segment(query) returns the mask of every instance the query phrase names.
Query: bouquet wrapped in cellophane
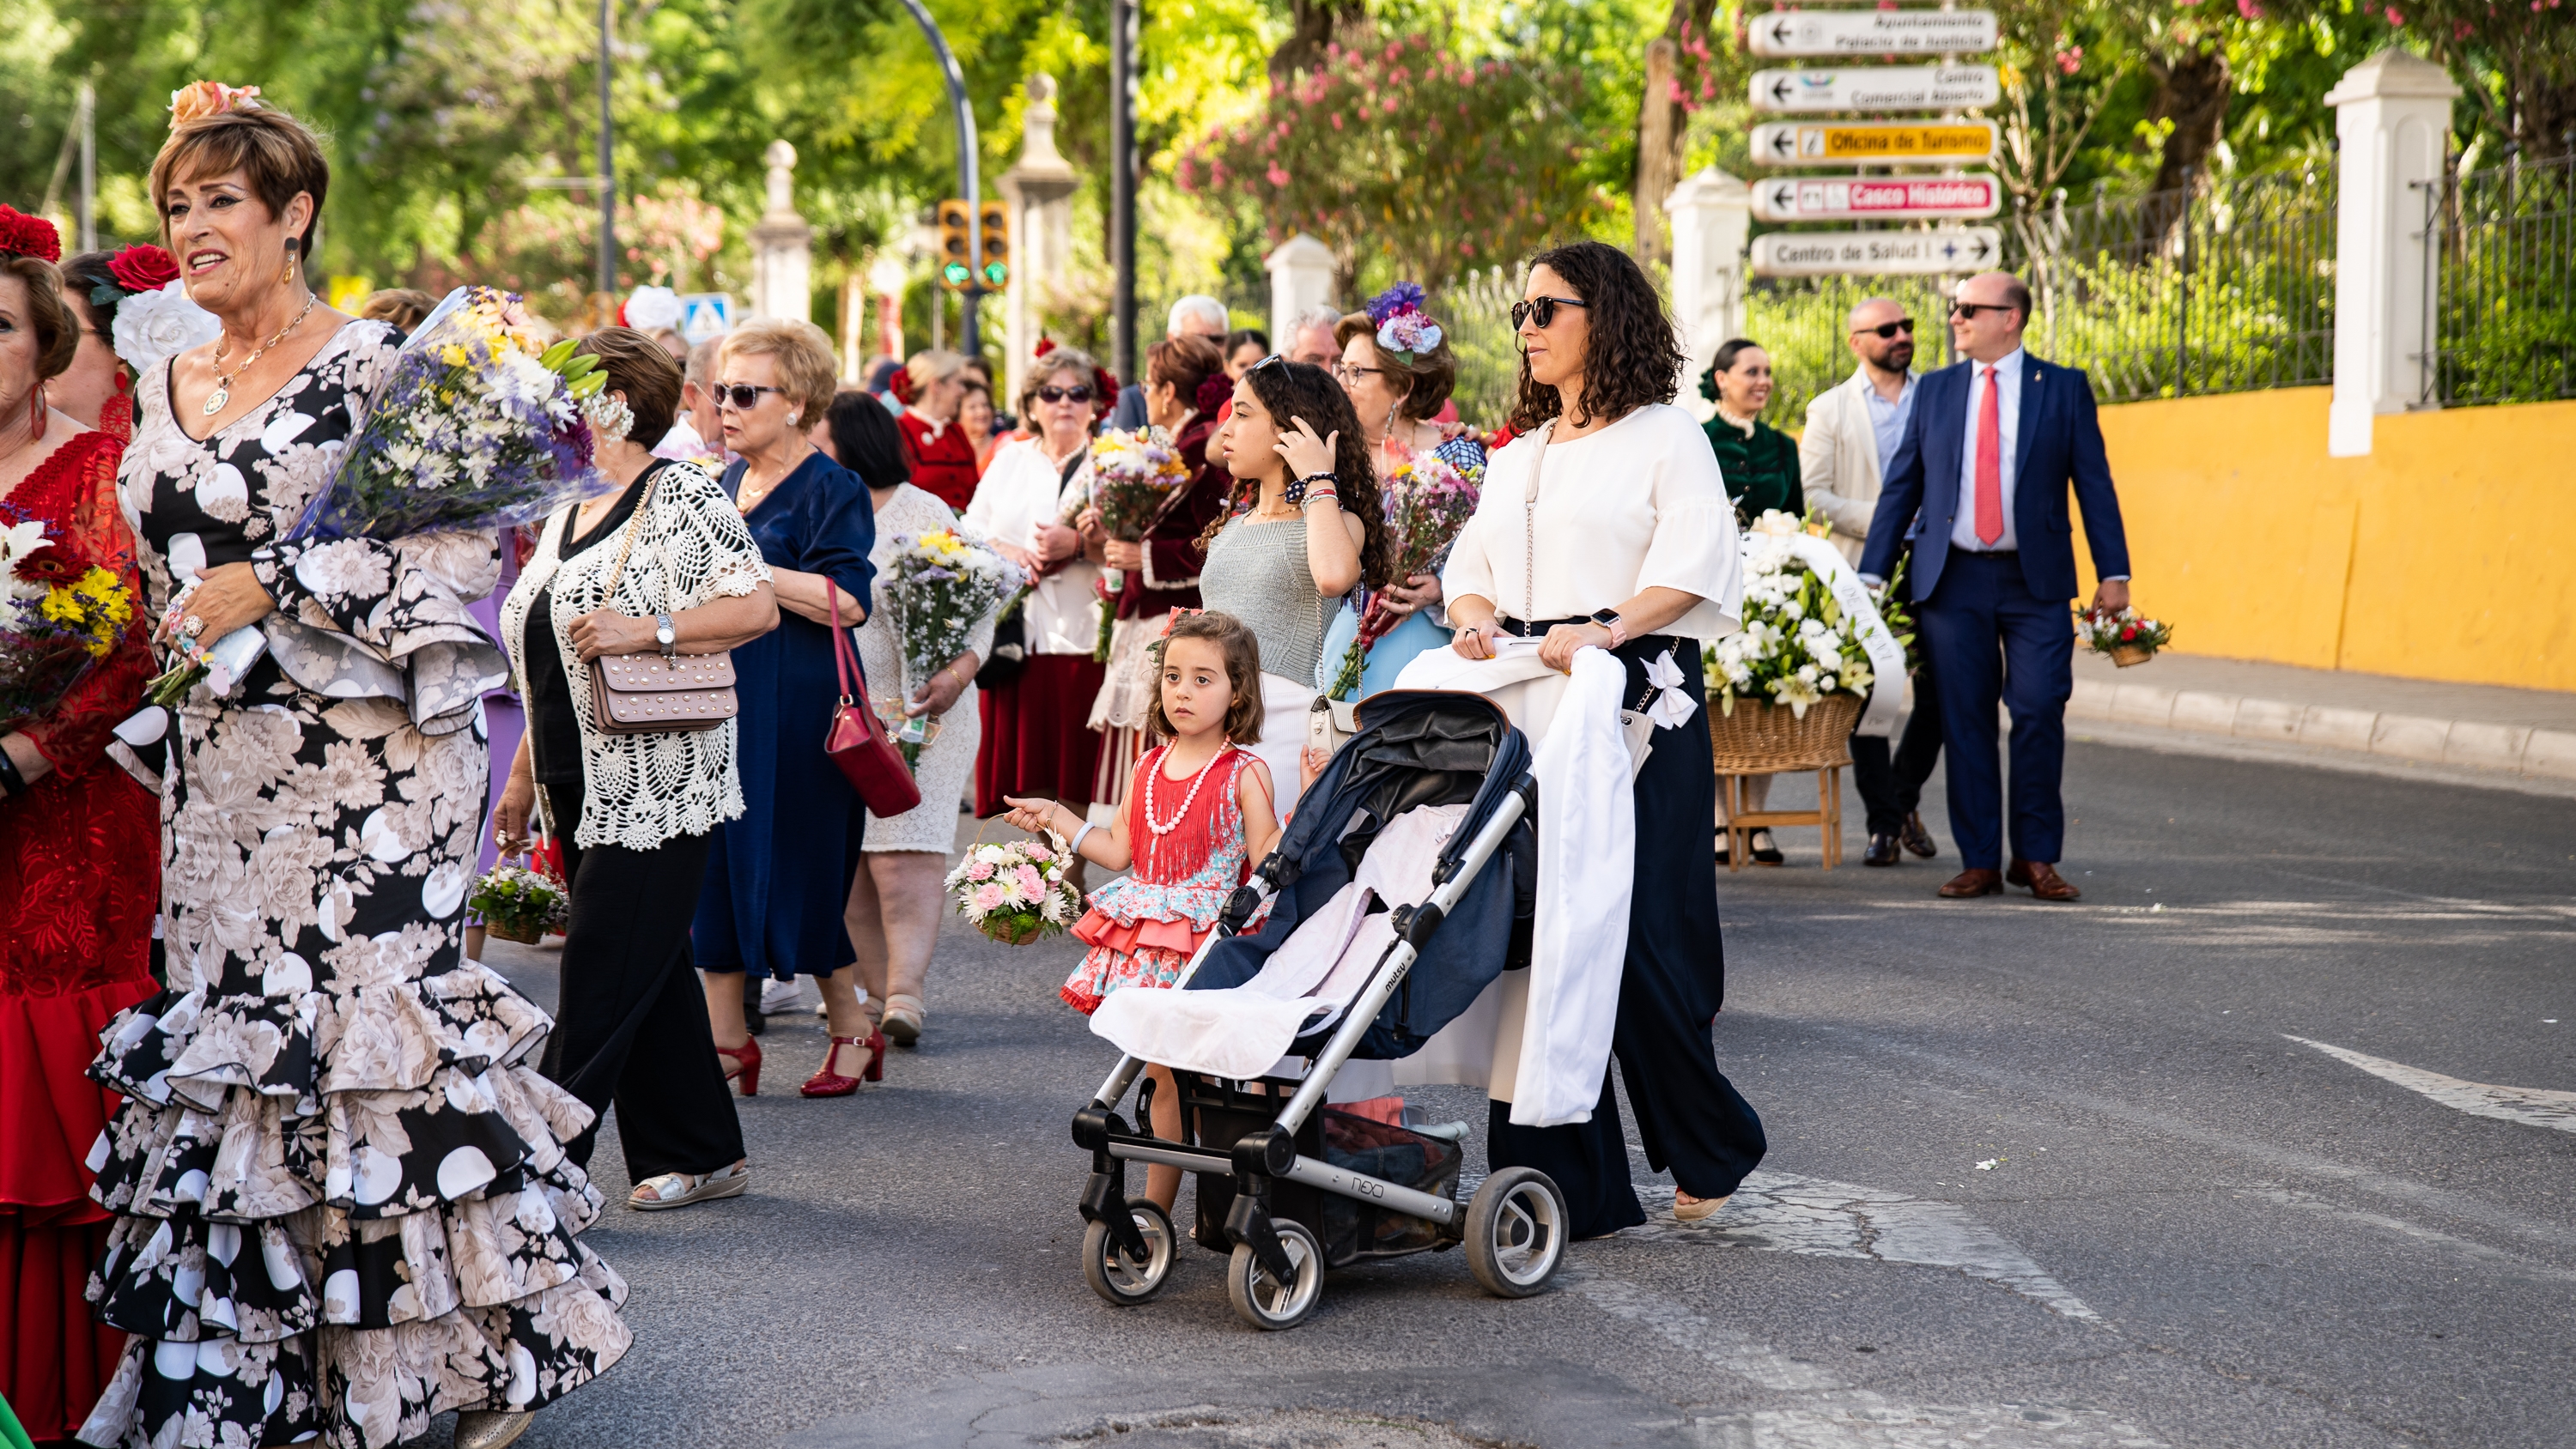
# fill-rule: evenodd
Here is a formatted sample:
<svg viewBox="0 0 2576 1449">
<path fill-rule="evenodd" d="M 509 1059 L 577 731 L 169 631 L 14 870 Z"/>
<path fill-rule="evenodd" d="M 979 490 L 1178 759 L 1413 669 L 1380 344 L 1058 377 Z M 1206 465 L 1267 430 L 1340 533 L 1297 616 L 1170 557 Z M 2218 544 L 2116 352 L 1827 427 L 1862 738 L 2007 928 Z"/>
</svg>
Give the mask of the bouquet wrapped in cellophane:
<svg viewBox="0 0 2576 1449">
<path fill-rule="evenodd" d="M 1395 548 L 1394 581 L 1409 588 L 1412 576 L 1431 572 L 1472 516 L 1480 495 L 1482 467 L 1463 472 L 1432 452 L 1414 452 L 1381 483 L 1382 506 Z M 1371 600 L 1327 697 L 1347 700 L 1357 689 L 1369 648 L 1401 622 L 1403 616 L 1390 611 L 1383 594 Z"/>
<path fill-rule="evenodd" d="M 118 574 L 60 546 L 42 521 L 0 502 L 0 733 L 36 718 L 64 698 L 95 661 L 110 653 L 135 616 L 135 601 Z"/>
<path fill-rule="evenodd" d="M 1127 542 L 1141 542 L 1161 508 L 1190 481 L 1190 471 L 1165 429 L 1149 425 L 1131 431 L 1107 430 L 1093 443 L 1090 460 L 1089 500 L 1107 537 Z M 1114 606 L 1103 610 L 1095 659 L 1105 662 L 1110 656 L 1115 614 L 1114 601 L 1125 587 L 1124 569 L 1104 568 L 1101 572 L 1101 590 Z"/>
<path fill-rule="evenodd" d="M 1740 628 L 1706 649 L 1706 683 L 1725 715 L 1731 715 L 1739 697 L 1785 705 L 1801 720 L 1809 707 L 1835 692 L 1867 697 L 1875 677 L 1856 619 L 1851 618 L 1823 579 L 1790 547 L 1790 539 L 1802 531 L 1801 521 L 1776 509 L 1765 513 L 1747 537 Z"/>
<path fill-rule="evenodd" d="M 933 675 L 963 653 L 976 626 L 1024 585 L 1023 571 L 973 536 L 956 527 L 897 537 L 882 582 L 903 660 L 903 676 L 896 696 L 872 702 L 910 763 L 916 763 L 920 750 L 936 737 L 937 720 L 910 714 L 908 701 Z"/>
<path fill-rule="evenodd" d="M 602 491 L 604 483 L 592 465 L 593 436 L 586 412 L 603 394 L 607 378 L 594 357 L 573 355 L 574 339 L 542 348 L 517 295 L 475 285 L 452 291 L 404 344 L 325 483 L 281 541 L 360 537 L 386 541 L 432 530 L 507 526 L 543 519 L 565 502 Z M 147 695 L 155 704 L 176 705 L 213 664 L 222 671 L 217 690 L 225 693 L 265 648 L 255 626 L 246 626 L 205 649 L 190 648 L 180 665 L 153 681 Z M 171 605 L 171 618 L 184 617 L 184 592 Z"/>
</svg>

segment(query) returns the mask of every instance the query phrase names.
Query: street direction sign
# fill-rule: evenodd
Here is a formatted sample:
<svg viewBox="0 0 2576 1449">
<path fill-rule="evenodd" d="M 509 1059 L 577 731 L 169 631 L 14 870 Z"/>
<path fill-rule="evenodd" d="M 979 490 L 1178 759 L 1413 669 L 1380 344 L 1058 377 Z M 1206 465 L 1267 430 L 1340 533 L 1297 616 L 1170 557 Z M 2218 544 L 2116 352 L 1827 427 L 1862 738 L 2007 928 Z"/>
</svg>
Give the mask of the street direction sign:
<svg viewBox="0 0 2576 1449">
<path fill-rule="evenodd" d="M 1891 220 L 1993 216 L 2001 207 L 2002 184 L 1992 174 L 1976 173 L 1957 177 L 1791 177 L 1759 181 L 1751 187 L 1754 215 L 1764 221 L 1785 222 L 1868 219 Z"/>
<path fill-rule="evenodd" d="M 1941 110 L 1993 106 L 2000 98 L 2000 84 L 1996 67 L 1983 64 L 1929 66 L 1760 70 L 1754 73 L 1748 88 L 1750 103 L 1758 111 L 1804 113 L 1855 111 Z"/>
<path fill-rule="evenodd" d="M 1751 260 L 1754 275 L 1768 277 L 1893 274 L 1936 275 L 1972 272 L 1997 266 L 2002 255 L 2002 231 L 1993 227 L 1971 227 L 1928 231 L 1801 233 L 1770 233 L 1752 239 Z"/>
<path fill-rule="evenodd" d="M 1995 149 L 1997 132 L 1995 123 L 1983 120 L 1959 122 L 1775 122 L 1755 126 L 1750 137 L 1751 159 L 1755 165 L 1772 166 L 1831 164 L 1953 164 L 1989 161 Z"/>
<path fill-rule="evenodd" d="M 1881 9 L 1834 11 L 1776 11 L 1749 22 L 1747 33 L 1753 55 L 1764 57 L 1851 56 L 1976 53 L 1995 48 L 1999 30 L 1993 12 L 1977 10 Z"/>
</svg>

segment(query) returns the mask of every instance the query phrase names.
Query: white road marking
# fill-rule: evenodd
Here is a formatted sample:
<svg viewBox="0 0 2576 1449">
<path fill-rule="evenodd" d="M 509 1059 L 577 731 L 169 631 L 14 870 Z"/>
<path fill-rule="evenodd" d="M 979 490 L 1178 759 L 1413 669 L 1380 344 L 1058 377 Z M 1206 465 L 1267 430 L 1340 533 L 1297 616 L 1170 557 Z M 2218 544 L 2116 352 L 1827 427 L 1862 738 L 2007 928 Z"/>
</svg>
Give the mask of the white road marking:
<svg viewBox="0 0 2576 1449">
<path fill-rule="evenodd" d="M 2265 1187 L 2237 1189 L 2235 1195 L 2319 1213 L 2343 1221 L 2401 1235 L 2487 1263 L 2551 1281 L 2576 1282 L 2576 1272 L 2530 1260 L 2483 1243 L 2457 1237 L 2417 1223 L 2340 1205 L 2301 1191 Z"/>
<path fill-rule="evenodd" d="M 2320 1042 L 2285 1034 L 2285 1039 L 2302 1044 L 2466 1114 L 2524 1123 L 2576 1133 L 2576 1092 L 2475 1083 L 2413 1067 Z"/>
<path fill-rule="evenodd" d="M 1959 1205 L 1887 1190 L 1769 1171 L 1756 1171 L 1714 1217 L 1686 1225 L 1671 1218 L 1672 1187 L 1640 1186 L 1654 1216 L 1644 1227 L 1627 1230 L 1626 1236 L 1671 1240 L 1712 1240 L 1760 1250 L 1920 1265 L 1951 1270 L 1999 1284 L 2064 1317 L 2099 1323 L 2099 1315 L 1998 1233 L 1973 1218 Z"/>
</svg>

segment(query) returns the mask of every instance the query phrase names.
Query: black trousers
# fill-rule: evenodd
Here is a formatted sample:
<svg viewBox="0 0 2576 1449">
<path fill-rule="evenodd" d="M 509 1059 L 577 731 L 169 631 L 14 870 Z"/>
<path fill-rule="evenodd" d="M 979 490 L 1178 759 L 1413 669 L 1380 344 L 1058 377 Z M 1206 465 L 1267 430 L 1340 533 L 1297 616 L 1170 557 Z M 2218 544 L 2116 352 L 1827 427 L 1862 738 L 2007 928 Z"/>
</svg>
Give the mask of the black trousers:
<svg viewBox="0 0 2576 1449">
<path fill-rule="evenodd" d="M 1894 746 L 1884 737 L 1854 735 L 1849 742 L 1855 785 L 1865 807 L 1869 835 L 1896 835 L 1919 804 L 1922 788 L 1938 762 L 1942 747 L 1941 716 L 1935 676 L 1928 660 L 1913 675 L 1913 708 Z"/>
<path fill-rule="evenodd" d="M 1730 1195 L 1762 1159 L 1768 1147 L 1759 1117 L 1717 1067 L 1710 1030 L 1724 995 L 1724 966 L 1719 932 L 1713 819 L 1716 789 L 1704 703 L 1680 729 L 1655 731 L 1651 753 L 1635 781 L 1636 861 L 1627 945 L 1613 1046 L 1651 1168 L 1671 1171 L 1681 1191 L 1702 1198 Z M 1489 1121 L 1489 1168 L 1526 1165 L 1548 1172 L 1567 1196 L 1575 1237 L 1591 1237 L 1645 1221 L 1633 1189 L 1614 1095 L 1605 1078 L 1602 1101 L 1587 1124 L 1542 1128 L 1512 1127 L 1506 1106 L 1497 1103 Z M 1629 667 L 1628 702 L 1645 696 L 1644 664 L 1671 641 L 1639 640 L 1618 652 Z M 1696 646 L 1686 643 L 1672 652 L 1686 691 L 1700 695 L 1703 664 Z M 1546 803 L 1541 800 L 1539 829 L 1546 829 Z"/>
<path fill-rule="evenodd" d="M 689 949 L 689 934 L 712 841 L 711 835 L 679 836 L 649 851 L 615 845 L 581 848 L 571 838 L 583 804 L 579 787 L 547 786 L 560 823 L 571 914 L 561 959 L 557 1023 L 544 1048 L 540 1070 L 604 1117 L 613 1102 L 632 1182 L 671 1172 L 701 1174 L 727 1167 L 745 1156 L 743 1139 Z M 566 1146 L 574 1162 L 586 1168 L 594 1150 L 598 1122 Z"/>
</svg>

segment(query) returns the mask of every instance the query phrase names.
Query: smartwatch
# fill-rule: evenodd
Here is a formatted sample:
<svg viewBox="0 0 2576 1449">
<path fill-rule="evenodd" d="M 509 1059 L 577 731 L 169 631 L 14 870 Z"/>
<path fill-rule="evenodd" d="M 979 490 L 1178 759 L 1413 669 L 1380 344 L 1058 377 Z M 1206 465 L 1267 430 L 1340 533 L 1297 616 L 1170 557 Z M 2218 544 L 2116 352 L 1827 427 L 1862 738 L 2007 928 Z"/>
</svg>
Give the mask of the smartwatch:
<svg viewBox="0 0 2576 1449">
<path fill-rule="evenodd" d="M 1626 640 L 1621 617 L 1615 609 L 1605 608 L 1593 612 L 1589 617 L 1592 622 L 1599 625 L 1609 632 L 1613 649 L 1624 645 Z"/>
<path fill-rule="evenodd" d="M 667 658 L 676 655 L 676 632 L 674 620 L 667 611 L 655 614 L 655 637 L 663 656 Z"/>
</svg>

